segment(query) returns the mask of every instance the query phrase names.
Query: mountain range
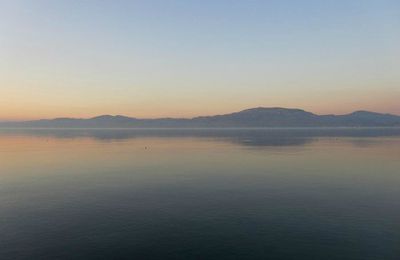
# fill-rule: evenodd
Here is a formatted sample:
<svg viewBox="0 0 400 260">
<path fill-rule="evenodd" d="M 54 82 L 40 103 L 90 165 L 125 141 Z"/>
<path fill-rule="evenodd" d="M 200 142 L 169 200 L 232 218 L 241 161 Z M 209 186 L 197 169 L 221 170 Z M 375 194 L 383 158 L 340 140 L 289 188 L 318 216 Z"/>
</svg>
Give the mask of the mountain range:
<svg viewBox="0 0 400 260">
<path fill-rule="evenodd" d="M 30 121 L 8 122 L 0 122 L 0 127 L 17 128 L 186 128 L 209 127 L 217 128 L 236 127 L 391 127 L 400 126 L 400 116 L 391 114 L 385 114 L 366 111 L 357 111 L 349 114 L 339 115 L 319 115 L 299 109 L 279 108 L 276 107 L 272 108 L 259 107 L 228 114 L 209 116 L 205 116 L 190 118 L 172 118 L 142 119 L 117 115 L 118 116 L 104 115 L 88 119 L 66 118 L 46 119 Z"/>
</svg>

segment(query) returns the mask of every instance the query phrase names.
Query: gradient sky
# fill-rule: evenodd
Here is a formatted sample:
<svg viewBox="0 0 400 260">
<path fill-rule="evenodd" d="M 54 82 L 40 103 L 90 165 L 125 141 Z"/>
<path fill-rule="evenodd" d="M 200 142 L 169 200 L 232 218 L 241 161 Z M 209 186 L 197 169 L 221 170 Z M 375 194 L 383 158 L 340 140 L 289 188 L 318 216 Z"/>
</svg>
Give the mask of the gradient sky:
<svg viewBox="0 0 400 260">
<path fill-rule="evenodd" d="M 301 108 L 317 113 L 346 113 L 360 109 L 400 114 L 400 0 L 286 1 L 219 0 L 141 1 L 27 1 L 11 0 L 0 2 L 0 120 L 12 120 L 63 117 L 89 117 L 102 114 L 120 114 L 138 117 L 187 117 L 230 112 L 257 106 L 276 106 Z"/>
</svg>

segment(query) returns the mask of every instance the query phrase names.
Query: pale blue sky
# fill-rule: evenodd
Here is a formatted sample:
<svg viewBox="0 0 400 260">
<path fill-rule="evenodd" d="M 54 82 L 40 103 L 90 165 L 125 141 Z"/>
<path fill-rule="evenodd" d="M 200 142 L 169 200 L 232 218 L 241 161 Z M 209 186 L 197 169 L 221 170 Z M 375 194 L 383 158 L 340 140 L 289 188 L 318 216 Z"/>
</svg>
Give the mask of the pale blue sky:
<svg viewBox="0 0 400 260">
<path fill-rule="evenodd" d="M 22 1 L 0 1 L 0 99 L 0 119 L 18 119 L 63 116 L 87 117 L 102 114 L 122 114 L 139 117 L 188 116 L 222 113 L 258 106 L 298 107 L 317 113 L 344 113 L 359 109 L 366 109 L 400 114 L 400 1 L 217 1 Z"/>
</svg>

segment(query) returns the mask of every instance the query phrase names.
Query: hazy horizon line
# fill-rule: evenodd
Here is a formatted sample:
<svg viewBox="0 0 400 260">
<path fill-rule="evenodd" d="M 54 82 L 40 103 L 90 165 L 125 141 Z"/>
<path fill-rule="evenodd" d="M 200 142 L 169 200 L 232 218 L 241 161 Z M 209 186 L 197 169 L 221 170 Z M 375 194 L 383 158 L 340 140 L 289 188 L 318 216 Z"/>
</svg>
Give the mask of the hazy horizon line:
<svg viewBox="0 0 400 260">
<path fill-rule="evenodd" d="M 85 120 L 94 119 L 99 117 L 103 117 L 107 116 L 112 117 L 122 117 L 134 119 L 145 120 L 170 119 L 186 119 L 188 120 L 201 117 L 210 117 L 215 116 L 232 114 L 242 112 L 247 110 L 264 109 L 278 109 L 295 110 L 299 110 L 311 113 L 315 115 L 322 116 L 331 115 L 338 116 L 351 114 L 357 112 L 366 112 L 382 114 L 400 116 L 400 114 L 391 113 L 385 112 L 377 112 L 369 110 L 360 109 L 356 110 L 346 113 L 341 113 L 337 114 L 333 113 L 321 114 L 310 111 L 304 109 L 292 107 L 283 107 L 275 106 L 269 107 L 259 106 L 257 107 L 247 108 L 224 113 L 192 116 L 193 117 L 176 117 L 172 116 L 156 117 L 137 117 L 128 115 L 120 114 L 101 114 L 93 116 L 87 117 L 62 117 L 64 116 L 49 118 L 25 119 L 16 119 L 12 120 L 0 119 L 0 122 L 24 122 L 46 120 L 68 119 Z"/>
</svg>

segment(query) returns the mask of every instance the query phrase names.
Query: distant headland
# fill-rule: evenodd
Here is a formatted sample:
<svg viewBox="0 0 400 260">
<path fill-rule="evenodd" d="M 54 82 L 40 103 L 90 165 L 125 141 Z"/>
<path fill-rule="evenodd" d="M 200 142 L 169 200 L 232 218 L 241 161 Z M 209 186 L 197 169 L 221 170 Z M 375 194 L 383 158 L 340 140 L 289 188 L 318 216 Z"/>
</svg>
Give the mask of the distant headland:
<svg viewBox="0 0 400 260">
<path fill-rule="evenodd" d="M 272 107 L 273 108 L 259 107 L 244 110 L 228 114 L 209 116 L 202 116 L 191 118 L 170 118 L 142 119 L 118 115 L 114 116 L 108 115 L 104 115 L 88 119 L 68 118 L 45 119 L 30 121 L 6 122 L 0 122 L 0 127 L 17 128 L 184 128 L 209 127 L 216 128 L 239 127 L 395 127 L 400 126 L 400 116 L 391 114 L 385 114 L 366 111 L 356 111 L 350 114 L 338 115 L 319 115 L 299 109 Z"/>
</svg>

